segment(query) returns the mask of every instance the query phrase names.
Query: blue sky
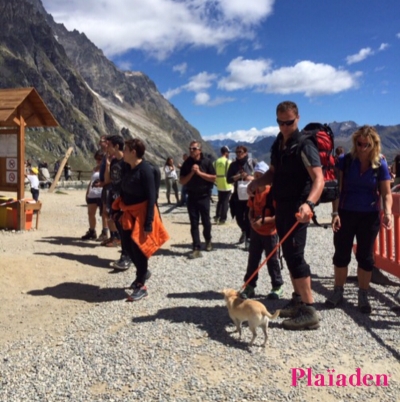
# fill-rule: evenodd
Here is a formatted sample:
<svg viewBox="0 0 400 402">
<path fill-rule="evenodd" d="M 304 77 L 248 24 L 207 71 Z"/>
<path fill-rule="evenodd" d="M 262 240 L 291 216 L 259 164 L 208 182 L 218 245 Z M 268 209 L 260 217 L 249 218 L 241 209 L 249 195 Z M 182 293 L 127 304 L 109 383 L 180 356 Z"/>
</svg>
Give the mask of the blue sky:
<svg viewBox="0 0 400 402">
<path fill-rule="evenodd" d="M 373 124 L 389 125 L 400 124 L 400 0 L 337 0 L 333 1 L 307 0 L 104 0 L 42 0 L 46 9 L 56 21 L 64 23 L 67 29 L 83 32 L 121 69 L 145 72 L 153 81 L 159 90 L 205 138 L 249 139 L 257 135 L 276 134 L 275 107 L 282 100 L 293 100 L 299 105 L 301 126 L 311 121 L 327 122 L 352 120 L 359 124 Z"/>
</svg>

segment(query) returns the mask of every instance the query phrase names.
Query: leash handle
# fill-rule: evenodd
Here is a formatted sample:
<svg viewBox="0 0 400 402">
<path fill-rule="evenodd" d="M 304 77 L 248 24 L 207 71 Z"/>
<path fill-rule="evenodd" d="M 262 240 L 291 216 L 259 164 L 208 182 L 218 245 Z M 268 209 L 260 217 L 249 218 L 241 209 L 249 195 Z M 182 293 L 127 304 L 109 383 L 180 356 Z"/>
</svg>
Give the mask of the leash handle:
<svg viewBox="0 0 400 402">
<path fill-rule="evenodd" d="M 253 273 L 248 280 L 244 283 L 240 289 L 240 291 L 244 290 L 245 288 L 259 271 L 262 267 L 263 265 L 267 263 L 267 262 L 277 250 L 290 235 L 292 233 L 299 223 L 298 219 L 294 224 L 289 230 L 286 234 L 278 243 L 265 259 L 264 259 L 258 267 Z M 294 214 L 297 218 L 301 216 L 300 215 L 299 213 Z M 311 220 L 312 214 L 308 216 Z"/>
</svg>

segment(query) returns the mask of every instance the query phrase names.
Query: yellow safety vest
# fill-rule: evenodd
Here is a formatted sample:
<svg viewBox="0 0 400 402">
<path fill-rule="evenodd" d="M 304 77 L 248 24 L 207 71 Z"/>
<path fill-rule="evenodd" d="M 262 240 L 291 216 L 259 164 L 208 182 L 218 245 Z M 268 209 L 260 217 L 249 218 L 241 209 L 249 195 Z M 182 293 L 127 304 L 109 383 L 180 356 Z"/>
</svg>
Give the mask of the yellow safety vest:
<svg viewBox="0 0 400 402">
<path fill-rule="evenodd" d="M 233 188 L 232 184 L 229 184 L 227 181 L 226 176 L 229 166 L 231 162 L 230 160 L 223 156 L 214 161 L 213 163 L 216 173 L 216 180 L 215 182 L 219 191 L 231 191 Z"/>
</svg>

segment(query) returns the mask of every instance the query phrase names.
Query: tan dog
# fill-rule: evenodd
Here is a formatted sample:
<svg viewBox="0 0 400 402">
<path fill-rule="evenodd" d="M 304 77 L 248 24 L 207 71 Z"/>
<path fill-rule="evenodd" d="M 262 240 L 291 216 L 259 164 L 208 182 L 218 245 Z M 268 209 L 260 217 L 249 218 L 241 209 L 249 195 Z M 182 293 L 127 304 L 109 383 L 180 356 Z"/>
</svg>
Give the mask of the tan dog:
<svg viewBox="0 0 400 402">
<path fill-rule="evenodd" d="M 269 313 L 265 306 L 260 302 L 247 299 L 243 299 L 239 296 L 239 292 L 232 289 L 225 289 L 219 292 L 223 294 L 228 310 L 230 317 L 236 326 L 237 330 L 234 332 L 239 332 L 239 340 L 241 337 L 241 326 L 242 322 L 248 321 L 249 327 L 252 332 L 253 336 L 250 343 L 251 347 L 257 335 L 256 332 L 257 327 L 262 327 L 265 338 L 262 346 L 265 347 L 267 342 L 268 335 L 267 334 L 269 319 L 274 319 L 278 317 L 281 310 L 277 310 L 273 315 Z"/>
</svg>

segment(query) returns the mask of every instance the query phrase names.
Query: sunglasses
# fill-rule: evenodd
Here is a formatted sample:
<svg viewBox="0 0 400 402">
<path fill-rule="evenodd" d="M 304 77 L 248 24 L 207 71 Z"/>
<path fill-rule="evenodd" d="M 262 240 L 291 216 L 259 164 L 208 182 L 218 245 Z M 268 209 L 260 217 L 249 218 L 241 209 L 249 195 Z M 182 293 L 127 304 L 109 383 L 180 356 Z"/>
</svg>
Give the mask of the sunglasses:
<svg viewBox="0 0 400 402">
<path fill-rule="evenodd" d="M 192 151 L 198 150 L 201 148 L 197 147 L 189 147 L 189 150 Z"/>
<path fill-rule="evenodd" d="M 371 147 L 371 144 L 369 143 L 365 143 L 358 141 L 357 142 L 357 146 L 360 147 L 367 149 L 367 148 Z"/>
<path fill-rule="evenodd" d="M 241 154 L 245 152 L 241 150 L 239 151 L 234 152 L 237 154 Z"/>
<path fill-rule="evenodd" d="M 283 120 L 276 119 L 277 122 L 279 126 L 289 126 L 293 125 L 296 119 L 285 121 L 281 121 Z"/>
</svg>

